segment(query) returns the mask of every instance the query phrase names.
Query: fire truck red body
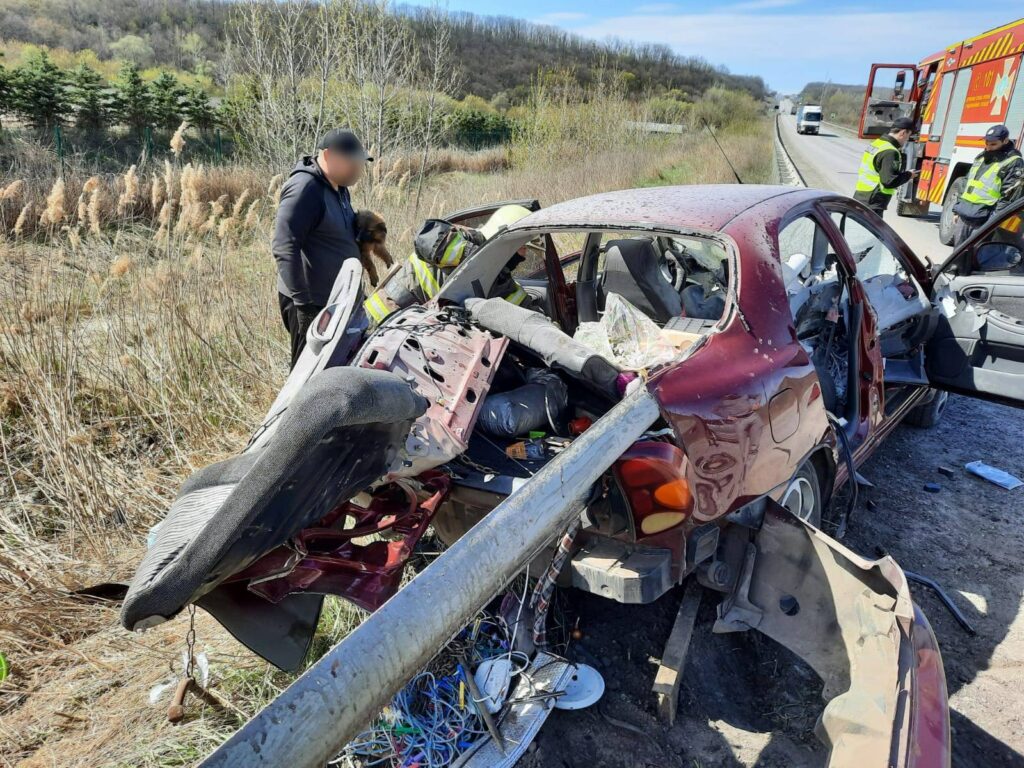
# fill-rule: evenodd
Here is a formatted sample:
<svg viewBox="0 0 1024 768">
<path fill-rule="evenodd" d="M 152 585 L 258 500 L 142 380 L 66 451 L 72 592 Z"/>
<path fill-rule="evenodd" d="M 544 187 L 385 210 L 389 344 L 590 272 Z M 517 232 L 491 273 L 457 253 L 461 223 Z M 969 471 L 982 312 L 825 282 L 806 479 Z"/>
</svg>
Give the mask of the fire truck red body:
<svg viewBox="0 0 1024 768">
<path fill-rule="evenodd" d="M 1011 136 L 1019 145 L 1024 131 L 1024 84 L 1020 84 L 1024 44 L 1024 18 L 954 44 L 924 59 L 917 65 L 873 64 L 861 117 L 859 134 L 864 139 L 884 134 L 894 118 L 903 115 L 915 118 L 919 127 L 917 140 L 908 145 L 908 168 L 920 170 L 920 175 L 901 190 L 898 200 L 898 212 L 902 215 L 924 215 L 942 206 L 941 238 L 950 243 L 952 238 L 952 208 L 965 184 L 967 171 L 984 144 L 983 136 L 988 127 L 1002 122 L 1009 128 Z M 888 70 L 896 70 L 895 85 L 890 88 L 881 85 Z"/>
</svg>

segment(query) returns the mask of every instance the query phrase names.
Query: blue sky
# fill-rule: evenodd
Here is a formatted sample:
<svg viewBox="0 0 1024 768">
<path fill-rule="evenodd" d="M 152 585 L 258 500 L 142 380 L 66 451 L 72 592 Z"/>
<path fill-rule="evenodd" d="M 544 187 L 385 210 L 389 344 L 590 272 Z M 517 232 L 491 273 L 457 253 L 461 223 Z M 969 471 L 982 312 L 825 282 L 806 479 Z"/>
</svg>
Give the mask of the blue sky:
<svg viewBox="0 0 1024 768">
<path fill-rule="evenodd" d="M 829 80 L 839 83 L 865 83 L 871 62 L 913 63 L 947 45 L 1014 20 L 1016 3 L 1007 1 L 994 3 L 963 0 L 865 0 L 855 3 L 833 3 L 826 0 L 735 0 L 731 2 L 640 2 L 635 5 L 598 0 L 521 0 L 515 4 L 500 0 L 449 0 L 446 7 L 486 15 L 513 16 L 552 25 L 598 40 L 614 37 L 641 42 L 664 43 L 682 55 L 696 55 L 739 74 L 760 74 L 771 87 L 785 93 L 796 92 L 808 81 Z"/>
</svg>

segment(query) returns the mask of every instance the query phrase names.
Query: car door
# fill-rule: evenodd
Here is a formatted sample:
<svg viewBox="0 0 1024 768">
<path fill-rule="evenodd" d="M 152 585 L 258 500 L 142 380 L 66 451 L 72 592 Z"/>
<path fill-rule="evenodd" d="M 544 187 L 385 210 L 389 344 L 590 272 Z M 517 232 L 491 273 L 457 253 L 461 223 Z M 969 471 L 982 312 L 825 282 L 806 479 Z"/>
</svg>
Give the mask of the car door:
<svg viewBox="0 0 1024 768">
<path fill-rule="evenodd" d="M 933 328 L 934 314 L 927 291 L 930 276 L 908 247 L 884 221 L 858 204 L 847 200 L 827 202 L 823 204 L 847 247 L 856 269 L 855 275 L 873 312 L 874 334 L 882 360 L 884 387 L 881 393 L 887 414 L 897 413 L 903 403 L 928 384 L 924 368 L 923 346 Z"/>
<path fill-rule="evenodd" d="M 933 286 L 933 300 L 939 310 L 939 323 L 926 348 L 926 369 L 930 385 L 936 388 L 974 396 L 1024 408 L 1024 236 L 1024 200 L 1020 200 L 980 229 L 966 242 L 957 248 L 937 271 Z"/>
<path fill-rule="evenodd" d="M 537 199 L 520 199 L 497 202 L 465 209 L 450 213 L 440 217 L 450 223 L 473 228 L 477 228 L 487 221 L 494 212 L 503 207 L 511 205 L 521 206 L 534 213 L 542 207 Z"/>
</svg>

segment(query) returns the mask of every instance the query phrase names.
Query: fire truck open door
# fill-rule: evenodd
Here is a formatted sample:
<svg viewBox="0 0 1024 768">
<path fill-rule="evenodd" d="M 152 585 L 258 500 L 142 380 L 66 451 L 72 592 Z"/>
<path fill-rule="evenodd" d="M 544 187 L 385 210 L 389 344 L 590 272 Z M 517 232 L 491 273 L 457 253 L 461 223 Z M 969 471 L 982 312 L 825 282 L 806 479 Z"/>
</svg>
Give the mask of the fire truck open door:
<svg viewBox="0 0 1024 768">
<path fill-rule="evenodd" d="M 885 134 L 891 126 L 892 122 L 899 117 L 916 118 L 917 73 L 917 64 L 873 64 L 871 70 L 861 114 L 859 132 L 860 138 L 874 138 Z"/>
</svg>

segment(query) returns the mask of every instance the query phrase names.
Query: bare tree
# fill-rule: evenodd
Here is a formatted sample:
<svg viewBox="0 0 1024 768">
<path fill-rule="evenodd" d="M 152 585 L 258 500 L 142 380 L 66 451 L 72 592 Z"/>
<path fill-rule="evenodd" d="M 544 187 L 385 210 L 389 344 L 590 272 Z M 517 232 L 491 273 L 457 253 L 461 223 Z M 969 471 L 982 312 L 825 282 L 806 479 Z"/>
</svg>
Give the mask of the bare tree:
<svg viewBox="0 0 1024 768">
<path fill-rule="evenodd" d="M 263 161 L 282 164 L 311 149 L 325 125 L 328 114 L 328 84 L 337 74 L 341 61 L 345 28 L 352 0 L 331 0 L 322 4 L 299 0 L 250 0 L 236 5 L 232 11 L 228 49 L 225 61 L 229 76 L 242 91 L 234 101 L 238 113 L 236 118 L 250 151 Z"/>
<path fill-rule="evenodd" d="M 439 134 L 443 133 L 450 120 L 450 115 L 438 109 L 438 95 L 454 95 L 460 87 L 460 78 L 451 49 L 451 26 L 446 14 L 438 7 L 433 7 L 424 19 L 429 32 L 422 70 L 424 74 L 422 86 L 427 92 L 427 112 L 420 137 L 421 151 L 414 206 L 414 210 L 418 215 L 423 184 L 431 149 L 436 145 Z"/>
<path fill-rule="evenodd" d="M 403 121 L 393 119 L 405 100 L 409 99 L 416 84 L 417 66 L 416 43 L 410 21 L 406 17 L 390 12 L 388 0 L 378 0 L 373 3 L 353 3 L 349 8 L 349 28 L 345 46 L 345 69 L 355 86 L 354 104 L 351 112 L 355 128 L 374 148 L 378 154 L 385 155 L 406 143 Z"/>
</svg>

